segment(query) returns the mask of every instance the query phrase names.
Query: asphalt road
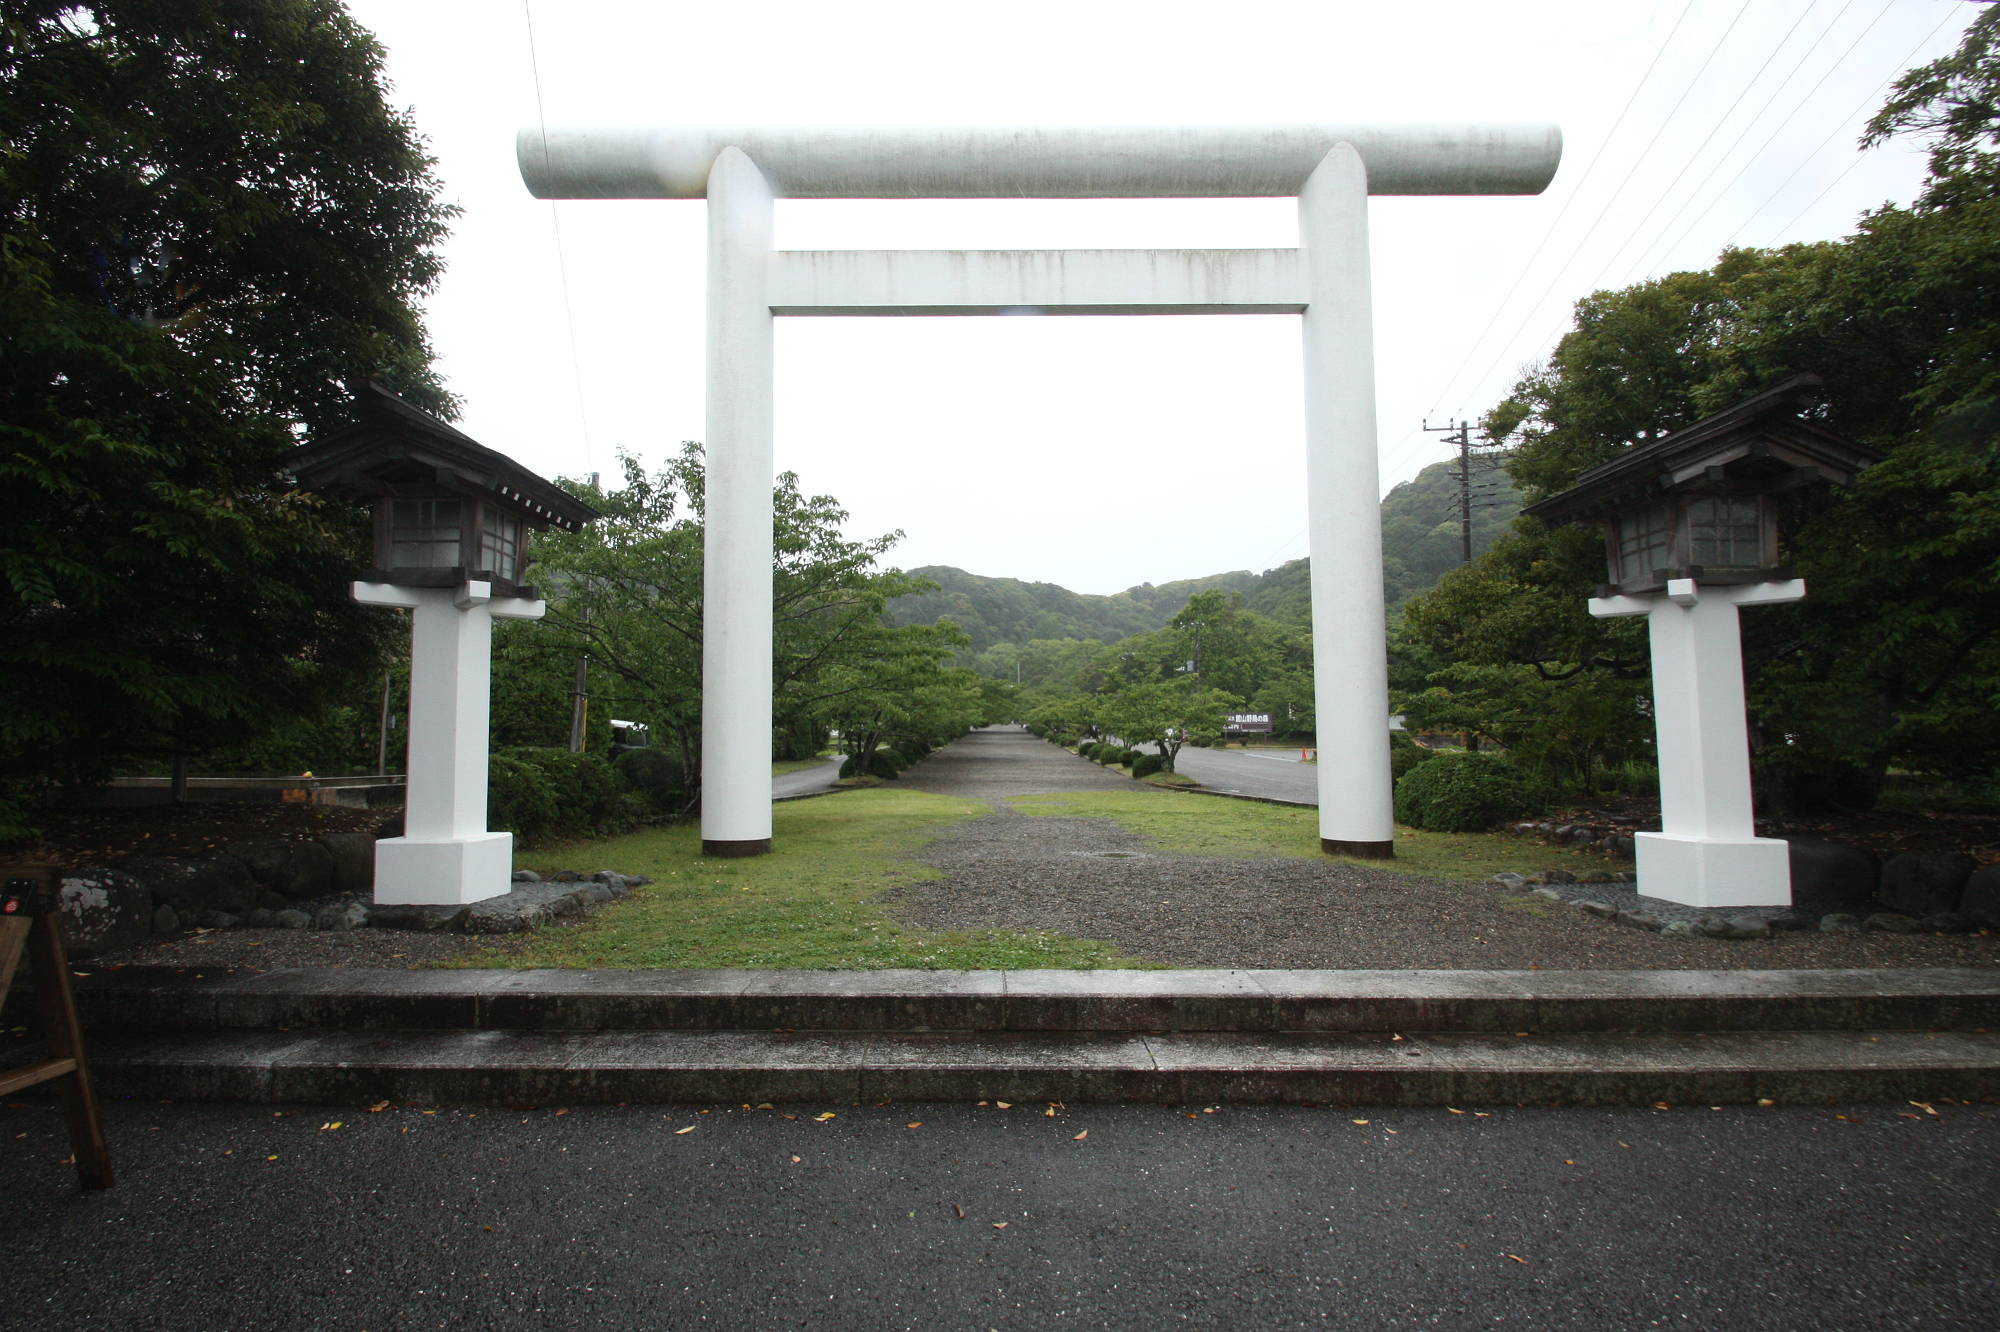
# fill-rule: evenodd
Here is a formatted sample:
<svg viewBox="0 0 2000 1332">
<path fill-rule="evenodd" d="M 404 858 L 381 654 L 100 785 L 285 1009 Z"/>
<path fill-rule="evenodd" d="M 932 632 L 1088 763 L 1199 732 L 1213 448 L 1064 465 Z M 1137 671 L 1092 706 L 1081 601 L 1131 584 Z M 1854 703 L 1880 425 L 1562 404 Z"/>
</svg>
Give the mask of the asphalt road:
<svg viewBox="0 0 2000 1332">
<path fill-rule="evenodd" d="M 1213 790 L 1315 806 L 1319 805 L 1317 766 L 1300 762 L 1298 749 L 1203 749 L 1185 744 L 1176 758 L 1176 771 Z"/>
<path fill-rule="evenodd" d="M 842 760 L 836 757 L 810 768 L 772 777 L 773 799 L 791 798 L 833 788 L 838 778 Z"/>
<path fill-rule="evenodd" d="M 78 1193 L 58 1113 L 45 1103 L 0 1107 L 0 1212 L 7 1241 L 0 1327 L 29 1329 L 806 1328 L 866 1329 L 1241 1328 L 1805 1329 L 1992 1328 L 2000 1235 L 2000 1108 L 1988 1106 L 1626 1110 L 1202 1108 L 925 1105 L 449 1110 L 124 1104 L 108 1112 L 119 1184 L 105 1194 Z"/>
</svg>

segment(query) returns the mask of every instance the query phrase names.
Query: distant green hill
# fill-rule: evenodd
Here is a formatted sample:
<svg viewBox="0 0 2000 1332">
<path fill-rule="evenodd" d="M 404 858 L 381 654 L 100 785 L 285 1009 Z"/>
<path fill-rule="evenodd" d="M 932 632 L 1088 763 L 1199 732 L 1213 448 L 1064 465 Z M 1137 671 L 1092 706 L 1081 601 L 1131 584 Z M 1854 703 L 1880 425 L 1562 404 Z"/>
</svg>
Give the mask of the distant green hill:
<svg viewBox="0 0 2000 1332">
<path fill-rule="evenodd" d="M 997 644 L 1068 638 L 1114 642 L 1163 627 L 1194 593 L 1212 588 L 1240 594 L 1244 608 L 1301 625 L 1310 619 L 1309 564 L 1298 558 L 1260 574 L 1242 570 L 1157 585 L 1146 583 L 1111 595 L 1077 594 L 1054 584 L 978 575 L 950 566 L 925 566 L 908 571 L 937 583 L 938 591 L 900 598 L 889 607 L 890 619 L 899 626 L 950 617 L 972 637 L 971 654 Z M 1457 463 L 1435 463 L 1392 490 L 1382 503 L 1385 596 L 1392 604 L 1429 587 L 1460 560 Z M 1472 523 L 1474 553 L 1482 552 L 1519 512 L 1520 499 L 1502 468 L 1489 463 L 1475 479 L 1480 487 Z"/>
</svg>

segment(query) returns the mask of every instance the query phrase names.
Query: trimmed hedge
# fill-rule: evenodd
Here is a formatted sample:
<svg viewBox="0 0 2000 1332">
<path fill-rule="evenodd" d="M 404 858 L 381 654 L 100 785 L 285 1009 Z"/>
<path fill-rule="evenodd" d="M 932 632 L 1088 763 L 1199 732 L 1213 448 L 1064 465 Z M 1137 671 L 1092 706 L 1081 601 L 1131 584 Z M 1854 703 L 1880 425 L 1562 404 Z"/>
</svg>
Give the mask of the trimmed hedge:
<svg viewBox="0 0 2000 1332">
<path fill-rule="evenodd" d="M 901 756 L 895 750 L 884 747 L 878 747 L 870 753 L 865 771 L 867 775 L 886 780 L 894 780 L 906 764 L 900 763 Z M 850 754 L 844 759 L 838 774 L 842 778 L 854 777 L 863 771 L 858 756 Z"/>
<path fill-rule="evenodd" d="M 1158 754 L 1144 752 L 1136 754 L 1131 765 L 1132 775 L 1136 780 L 1164 770 L 1164 761 Z"/>
<path fill-rule="evenodd" d="M 632 825 L 645 802 L 628 799 L 634 795 L 604 756 L 575 753 L 562 748 L 518 747 L 495 752 L 489 759 L 488 820 L 493 829 L 513 832 L 522 842 L 591 834 L 601 827 L 622 828 Z"/>
<path fill-rule="evenodd" d="M 1390 738 L 1390 752 L 1393 781 L 1398 781 L 1417 766 L 1437 757 L 1440 752 L 1419 745 L 1406 732 L 1392 732 Z"/>
<path fill-rule="evenodd" d="M 656 808 L 664 810 L 677 807 L 683 799 L 688 785 L 683 765 L 678 756 L 661 749 L 647 747 L 623 751 L 612 759 L 612 767 L 632 789 L 647 798 Z"/>
<path fill-rule="evenodd" d="M 1430 831 L 1459 832 L 1482 831 L 1503 820 L 1522 817 L 1540 810 L 1546 799 L 1538 783 L 1525 772 L 1497 754 L 1441 753 L 1415 766 L 1394 787 L 1394 812 L 1397 820 L 1411 827 Z"/>
</svg>

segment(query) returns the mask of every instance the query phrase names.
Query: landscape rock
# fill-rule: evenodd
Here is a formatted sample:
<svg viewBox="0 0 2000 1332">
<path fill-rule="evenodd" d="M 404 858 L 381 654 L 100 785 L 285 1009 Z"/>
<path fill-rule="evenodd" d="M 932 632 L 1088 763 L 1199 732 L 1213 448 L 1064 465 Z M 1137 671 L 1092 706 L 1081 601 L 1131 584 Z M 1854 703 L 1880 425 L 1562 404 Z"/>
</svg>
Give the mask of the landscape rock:
<svg viewBox="0 0 2000 1332">
<path fill-rule="evenodd" d="M 1605 902 L 1594 900 L 1584 900 L 1575 904 L 1583 911 L 1594 916 L 1607 919 L 1615 918 L 1618 913 L 1616 908 Z"/>
<path fill-rule="evenodd" d="M 372 894 L 374 884 L 376 836 L 371 832 L 336 832 L 323 834 L 318 840 L 327 849 L 333 868 L 333 891 L 350 894 Z"/>
<path fill-rule="evenodd" d="M 536 871 L 525 869 L 518 869 L 512 872 L 511 881 L 515 883 L 538 883 L 542 881 L 540 876 Z"/>
<path fill-rule="evenodd" d="M 1661 934 L 1678 937 L 1699 937 L 1701 932 L 1697 928 L 1696 923 L 1683 919 L 1679 919 L 1667 922 L 1662 928 Z"/>
<path fill-rule="evenodd" d="M 173 934 L 181 928 L 180 917 L 172 905 L 160 904 L 152 913 L 152 929 L 155 934 Z"/>
<path fill-rule="evenodd" d="M 1726 919 L 1725 924 L 1729 932 L 1724 937 L 1739 939 L 1757 939 L 1769 937 L 1771 931 L 1771 922 L 1762 916 L 1742 915 Z"/>
<path fill-rule="evenodd" d="M 1510 872 L 1504 872 L 1492 876 L 1492 881 L 1501 887 L 1513 890 L 1521 889 L 1527 886 L 1528 880 L 1524 875 Z"/>
<path fill-rule="evenodd" d="M 1862 923 L 1865 929 L 1878 932 L 1904 934 L 1917 933 L 1923 928 L 1920 922 L 1914 917 L 1896 913 L 1877 913 L 1866 917 Z"/>
<path fill-rule="evenodd" d="M 247 913 L 244 918 L 244 925 L 249 928 L 270 928 L 274 914 L 271 909 L 264 907 L 258 907 Z"/>
<path fill-rule="evenodd" d="M 58 905 L 66 951 L 74 959 L 142 944 L 152 934 L 153 908 L 150 889 L 136 877 L 108 867 L 89 866 L 63 872 L 58 889 Z"/>
<path fill-rule="evenodd" d="M 1961 895 L 1957 910 L 1972 921 L 1984 926 L 2000 927 L 2000 864 L 1980 867 L 1969 877 Z"/>
<path fill-rule="evenodd" d="M 314 915 L 313 924 L 316 929 L 341 931 L 357 929 L 367 925 L 369 912 L 367 907 L 357 902 L 332 903 L 320 908 Z"/>
<path fill-rule="evenodd" d="M 322 843 L 309 841 L 268 841 L 239 843 L 225 848 L 225 853 L 240 858 L 260 887 L 290 903 L 326 896 L 334 890 L 334 865 L 332 853 Z"/>
<path fill-rule="evenodd" d="M 1660 918 L 1648 912 L 1636 911 L 1620 911 L 1616 918 L 1619 923 L 1635 928 L 1656 932 L 1662 930 L 1663 924 Z"/>
<path fill-rule="evenodd" d="M 1819 914 L 1861 912 L 1871 909 L 1881 882 L 1881 867 L 1872 855 L 1857 847 L 1814 839 L 1792 839 L 1788 844 L 1793 903 Z"/>
<path fill-rule="evenodd" d="M 368 911 L 367 922 L 371 927 L 401 929 L 426 932 L 454 930 L 460 928 L 470 907 L 460 904 L 375 904 Z"/>
<path fill-rule="evenodd" d="M 151 892 L 154 903 L 171 905 L 180 917 L 193 920 L 209 910 L 241 914 L 256 904 L 258 886 L 244 862 L 235 856 L 220 855 L 198 858 L 132 856 L 121 861 L 119 868 L 144 883 Z"/>
<path fill-rule="evenodd" d="M 1862 927 L 1860 917 L 1850 913 L 1828 913 L 1821 918 L 1818 928 L 1821 932 L 1832 933 L 1859 933 Z"/>
<path fill-rule="evenodd" d="M 1965 932 L 1971 928 L 1973 923 L 1967 916 L 1957 912 L 1943 912 L 1923 917 L 1919 923 L 1924 931 L 1949 934 Z"/>
<path fill-rule="evenodd" d="M 1905 852 L 1892 858 L 1883 866 L 1878 901 L 1894 910 L 1917 916 L 1958 909 L 1964 888 L 1977 867 L 1972 858 L 1961 853 L 1929 852 Z"/>
<path fill-rule="evenodd" d="M 237 927 L 243 923 L 243 918 L 232 913 L 220 911 L 209 911 L 202 914 L 197 921 L 201 927 L 209 929 L 227 929 Z"/>
<path fill-rule="evenodd" d="M 312 917 L 305 912 L 295 909 L 287 909 L 273 913 L 270 924 L 272 928 L 289 929 L 307 929 L 312 923 Z"/>
</svg>

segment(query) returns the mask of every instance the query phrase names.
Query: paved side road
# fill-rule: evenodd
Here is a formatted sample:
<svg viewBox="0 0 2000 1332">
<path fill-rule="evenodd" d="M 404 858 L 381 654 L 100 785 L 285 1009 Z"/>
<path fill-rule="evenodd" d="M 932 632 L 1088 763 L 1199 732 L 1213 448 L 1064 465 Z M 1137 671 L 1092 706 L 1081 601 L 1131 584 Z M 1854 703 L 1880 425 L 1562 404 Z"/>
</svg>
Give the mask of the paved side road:
<svg viewBox="0 0 2000 1332">
<path fill-rule="evenodd" d="M 2000 1109 L 1982 1106 L 1627 1110 L 1183 1108 L 930 1105 L 439 1110 L 119 1103 L 108 1108 L 118 1186 L 103 1194 L 78 1193 L 58 1112 L 48 1103 L 0 1107 L 0 1193 L 9 1271 L 0 1327 L 28 1329 L 809 1328 L 847 1329 L 1292 1328 L 1744 1329 L 1991 1328 L 2000 1244 Z"/>
<path fill-rule="evenodd" d="M 1218 750 L 1183 746 L 1176 758 L 1177 771 L 1211 789 L 1229 793 L 1315 806 L 1319 803 L 1317 766 L 1299 762 L 1298 751 Z"/>
</svg>

